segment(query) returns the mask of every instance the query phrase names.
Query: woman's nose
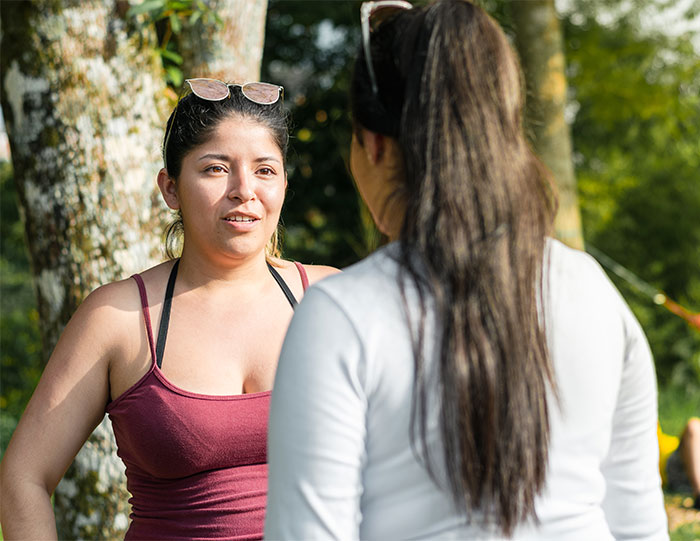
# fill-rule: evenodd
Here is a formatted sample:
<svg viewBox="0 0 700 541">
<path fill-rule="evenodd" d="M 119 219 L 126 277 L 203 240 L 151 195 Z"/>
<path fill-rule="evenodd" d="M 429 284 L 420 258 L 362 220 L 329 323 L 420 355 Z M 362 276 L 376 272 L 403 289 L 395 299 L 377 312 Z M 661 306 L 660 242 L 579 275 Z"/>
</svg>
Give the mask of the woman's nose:
<svg viewBox="0 0 700 541">
<path fill-rule="evenodd" d="M 233 173 L 230 182 L 230 189 L 227 197 L 232 200 L 237 199 L 244 203 L 255 198 L 255 193 L 253 189 L 253 180 L 248 172 L 244 171 L 240 171 Z"/>
</svg>

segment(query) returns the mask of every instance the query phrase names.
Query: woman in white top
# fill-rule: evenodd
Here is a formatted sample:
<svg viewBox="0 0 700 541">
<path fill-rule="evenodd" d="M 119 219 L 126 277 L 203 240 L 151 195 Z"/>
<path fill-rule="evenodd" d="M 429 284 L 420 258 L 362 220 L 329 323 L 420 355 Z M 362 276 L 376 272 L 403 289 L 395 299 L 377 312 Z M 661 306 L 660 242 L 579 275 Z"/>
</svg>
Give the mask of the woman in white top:
<svg viewBox="0 0 700 541">
<path fill-rule="evenodd" d="M 364 47 L 356 63 L 351 92 L 355 128 L 351 151 L 351 170 L 379 228 L 395 241 L 360 263 L 310 289 L 293 319 L 284 344 L 272 399 L 269 432 L 269 493 L 265 535 L 271 539 L 359 538 L 364 539 L 668 539 L 657 464 L 655 379 L 650 351 L 637 321 L 594 260 L 548 238 L 557 202 L 546 171 L 528 147 L 521 128 L 522 84 L 516 57 L 499 27 L 483 10 L 464 0 L 442 0 L 422 9 L 397 1 L 365 3 L 362 8 Z"/>
</svg>

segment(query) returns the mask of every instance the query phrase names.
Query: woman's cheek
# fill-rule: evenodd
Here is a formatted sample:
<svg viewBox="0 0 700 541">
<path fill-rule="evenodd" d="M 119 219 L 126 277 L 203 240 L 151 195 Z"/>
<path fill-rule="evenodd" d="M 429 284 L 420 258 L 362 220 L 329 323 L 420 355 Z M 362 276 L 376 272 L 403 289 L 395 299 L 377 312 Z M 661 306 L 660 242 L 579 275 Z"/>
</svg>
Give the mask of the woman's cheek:
<svg viewBox="0 0 700 541">
<path fill-rule="evenodd" d="M 268 202 L 271 207 L 281 207 L 283 203 L 285 195 L 286 190 L 283 182 L 276 182 L 276 183 L 265 186 L 264 190 L 265 196 Z"/>
</svg>

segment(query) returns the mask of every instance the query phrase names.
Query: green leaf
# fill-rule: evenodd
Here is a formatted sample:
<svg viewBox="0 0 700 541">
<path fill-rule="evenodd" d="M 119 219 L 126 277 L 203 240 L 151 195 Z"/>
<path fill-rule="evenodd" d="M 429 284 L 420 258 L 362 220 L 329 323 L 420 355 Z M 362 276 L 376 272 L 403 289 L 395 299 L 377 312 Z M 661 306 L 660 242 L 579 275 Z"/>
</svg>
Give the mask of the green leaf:
<svg viewBox="0 0 700 541">
<path fill-rule="evenodd" d="M 194 25 L 201 17 L 203 12 L 199 11 L 194 11 L 190 17 L 189 22 L 190 25 Z"/>
<path fill-rule="evenodd" d="M 169 17 L 171 28 L 174 33 L 177 34 L 179 33 L 182 27 L 181 23 L 178 17 L 175 13 L 171 13 Z"/>
<path fill-rule="evenodd" d="M 153 12 L 157 13 L 165 9 L 166 4 L 166 0 L 146 0 L 141 4 L 132 6 L 127 12 L 127 17 L 132 17 L 140 14 L 149 12 Z"/>
<path fill-rule="evenodd" d="M 174 87 L 180 87 L 183 83 L 183 75 L 182 71 L 178 68 L 174 66 L 167 66 L 166 71 L 167 79 L 171 82 Z"/>
<path fill-rule="evenodd" d="M 179 65 L 183 63 L 183 59 L 182 56 L 175 52 L 167 49 L 158 49 L 159 54 L 164 58 L 174 63 Z"/>
</svg>

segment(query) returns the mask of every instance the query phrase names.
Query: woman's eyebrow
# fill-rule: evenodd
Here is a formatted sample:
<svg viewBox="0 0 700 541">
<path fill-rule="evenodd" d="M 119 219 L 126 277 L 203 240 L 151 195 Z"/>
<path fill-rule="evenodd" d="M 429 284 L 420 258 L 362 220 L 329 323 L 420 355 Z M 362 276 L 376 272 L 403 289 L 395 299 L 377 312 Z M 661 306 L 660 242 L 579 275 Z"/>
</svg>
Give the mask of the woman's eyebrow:
<svg viewBox="0 0 700 541">
<path fill-rule="evenodd" d="M 274 161 L 278 163 L 282 163 L 281 160 L 274 156 L 263 156 L 252 160 L 257 163 L 263 162 Z"/>
<path fill-rule="evenodd" d="M 209 153 L 201 156 L 198 160 L 199 161 L 207 159 L 214 159 L 224 161 L 231 161 L 231 159 L 228 155 L 222 154 Z M 278 163 L 282 163 L 280 159 L 274 156 L 262 156 L 252 160 L 257 163 L 270 161 L 274 161 Z"/>
<path fill-rule="evenodd" d="M 198 162 L 199 161 L 207 159 L 215 159 L 225 161 L 230 161 L 230 157 L 229 156 L 224 154 L 220 154 L 208 153 L 198 158 Z"/>
</svg>

